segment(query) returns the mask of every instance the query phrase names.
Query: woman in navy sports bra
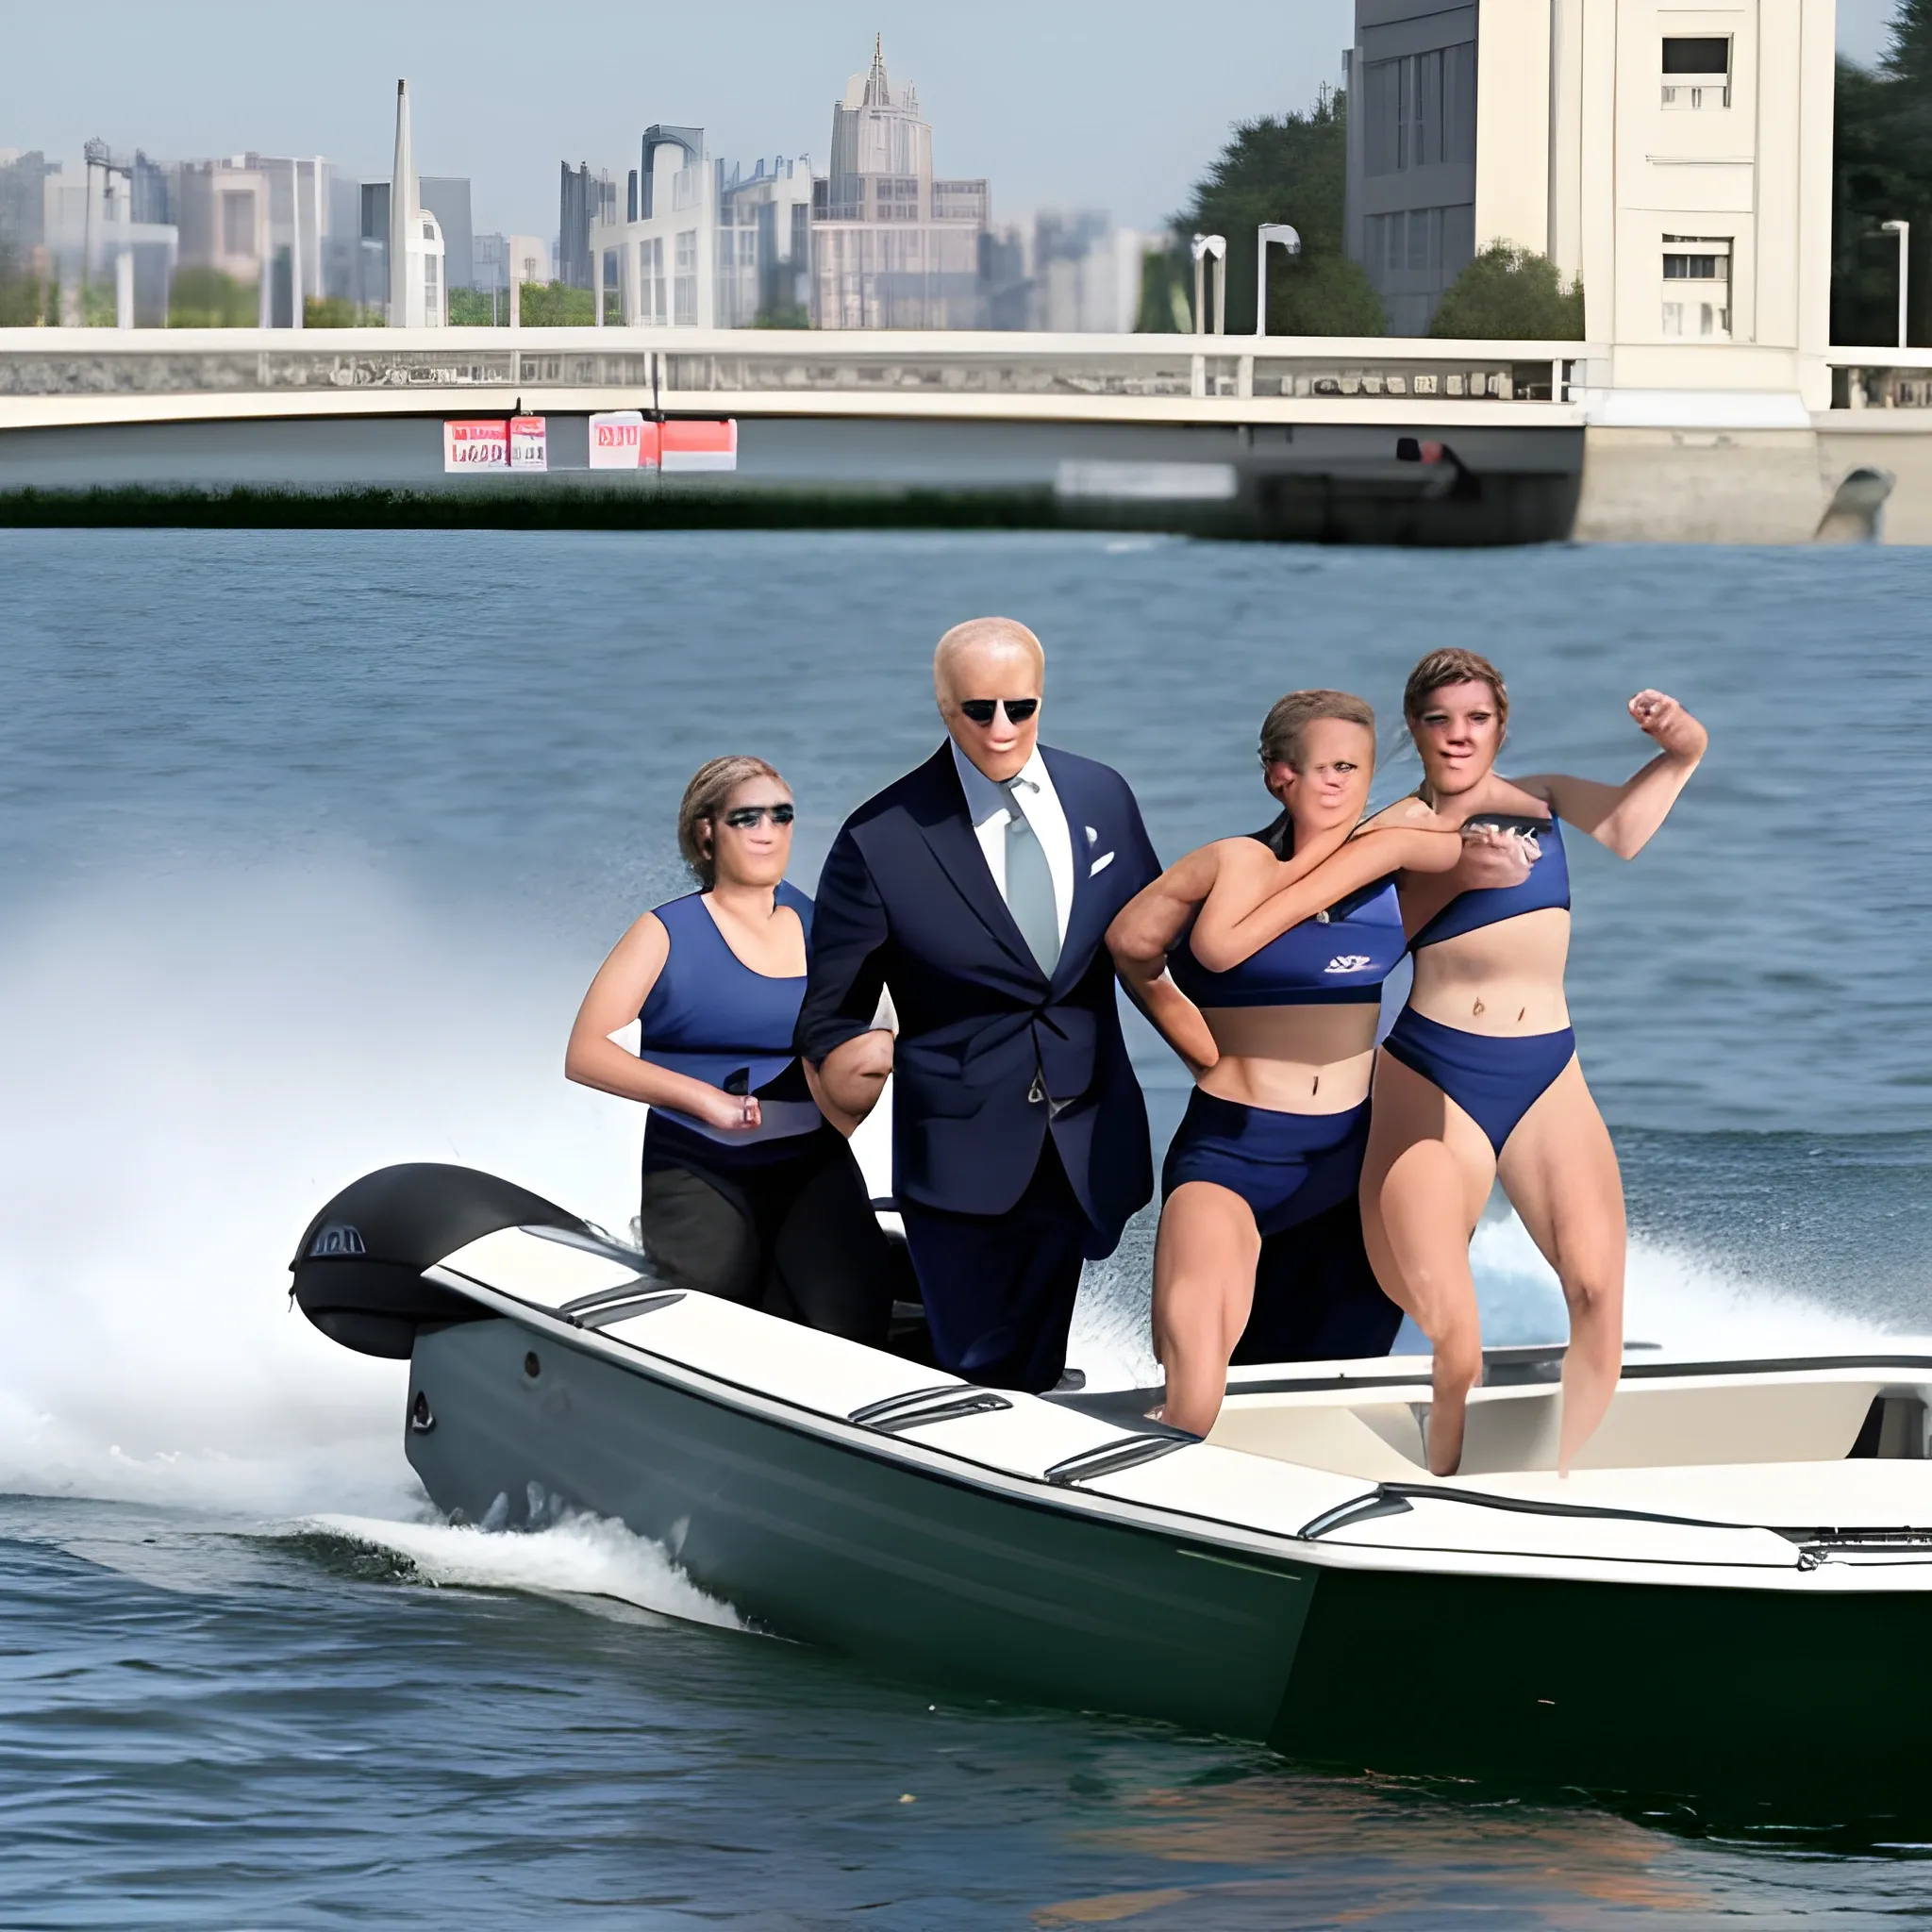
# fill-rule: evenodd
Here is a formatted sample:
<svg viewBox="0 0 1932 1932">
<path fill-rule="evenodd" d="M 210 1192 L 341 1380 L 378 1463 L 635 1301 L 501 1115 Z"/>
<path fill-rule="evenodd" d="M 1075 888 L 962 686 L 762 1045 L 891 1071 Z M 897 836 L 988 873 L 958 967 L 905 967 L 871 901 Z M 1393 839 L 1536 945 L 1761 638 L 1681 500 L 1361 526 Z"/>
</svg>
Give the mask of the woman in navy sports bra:
<svg viewBox="0 0 1932 1932">
<path fill-rule="evenodd" d="M 733 757 L 710 760 L 691 779 L 678 816 L 679 847 L 702 889 L 645 912 L 617 944 L 591 983 L 572 1032 L 565 1066 L 568 1078 L 649 1105 L 642 1158 L 641 1238 L 655 1266 L 676 1285 L 762 1308 L 872 1345 L 885 1345 L 891 1306 L 891 1258 L 847 1140 L 816 1105 L 791 1043 L 805 987 L 813 901 L 784 879 L 792 839 L 793 798 L 775 770 L 758 758 Z M 641 1024 L 635 1056 L 611 1037 Z"/>
<path fill-rule="evenodd" d="M 1562 821 L 1629 859 L 1655 835 L 1706 750 L 1707 732 L 1672 698 L 1648 689 L 1630 700 L 1630 715 L 1661 750 L 1622 787 L 1552 774 L 1509 782 L 1492 771 L 1507 718 L 1507 692 L 1494 666 L 1470 650 L 1441 649 L 1418 663 L 1405 690 L 1405 715 L 1425 768 L 1418 797 L 1447 823 L 1517 835 L 1534 860 L 1525 882 L 1510 890 L 1458 893 L 1453 882 L 1406 874 L 1398 884 L 1415 967 L 1411 995 L 1382 1047 L 1361 1194 L 1368 1250 L 1384 1289 L 1415 1317 L 1434 1347 L 1434 1393 L 1426 1439 L 1431 1470 L 1450 1475 L 1460 1464 L 1466 1395 L 1481 1373 L 1479 1323 L 1467 1249 L 1494 1178 L 1559 1276 L 1571 1314 L 1571 1344 L 1564 1358 L 1557 1468 L 1563 1473 L 1605 1415 L 1621 1370 L 1625 1213 L 1612 1143 L 1577 1063 L 1564 991 L 1571 903 Z"/>
<path fill-rule="evenodd" d="M 1374 713 L 1359 697 L 1315 690 L 1283 697 L 1264 722 L 1260 750 L 1266 786 L 1287 808 L 1265 832 L 1211 843 L 1187 856 L 1122 910 L 1108 937 L 1124 983 L 1197 1078 L 1186 1114 L 1166 1158 L 1155 1269 L 1154 1341 L 1167 1376 L 1163 1420 L 1201 1435 L 1213 1426 L 1224 1391 L 1227 1367 L 1277 1273 L 1295 1274 L 1293 1254 L 1283 1271 L 1263 1265 L 1264 1243 L 1296 1230 L 1292 1246 L 1324 1248 L 1325 1281 L 1311 1281 L 1306 1267 L 1291 1293 L 1330 1297 L 1328 1333 L 1350 1332 L 1350 1341 L 1316 1352 L 1345 1356 L 1387 1352 L 1401 1313 L 1376 1291 L 1361 1247 L 1356 1192 L 1368 1133 L 1368 1100 L 1381 984 L 1404 955 L 1403 930 L 1392 874 L 1467 864 L 1462 839 L 1412 804 L 1407 823 L 1355 837 L 1373 775 Z M 1257 935 L 1248 915 L 1265 900 L 1278 913 L 1290 884 L 1307 903 L 1299 923 Z M 1320 1240 L 1313 1224 L 1333 1211 L 1333 1224 Z M 1524 870 L 1512 853 L 1500 861 L 1516 877 Z"/>
</svg>

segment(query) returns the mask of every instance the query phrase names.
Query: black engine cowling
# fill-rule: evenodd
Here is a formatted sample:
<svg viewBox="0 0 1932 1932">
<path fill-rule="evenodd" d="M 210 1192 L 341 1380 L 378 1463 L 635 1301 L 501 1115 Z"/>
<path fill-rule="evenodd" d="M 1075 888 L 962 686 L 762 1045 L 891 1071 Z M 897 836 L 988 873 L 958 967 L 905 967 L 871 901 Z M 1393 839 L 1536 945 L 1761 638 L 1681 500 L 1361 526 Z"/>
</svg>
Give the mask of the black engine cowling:
<svg viewBox="0 0 1932 1932">
<path fill-rule="evenodd" d="M 391 1358 L 408 1358 L 418 1327 L 483 1318 L 477 1305 L 424 1278 L 424 1271 L 475 1240 L 508 1226 L 536 1225 L 590 1233 L 583 1220 L 517 1185 L 475 1170 L 441 1163 L 406 1163 L 380 1169 L 352 1183 L 323 1208 L 305 1230 L 291 1265 L 294 1297 L 308 1319 L 329 1338 L 358 1352 Z"/>
</svg>

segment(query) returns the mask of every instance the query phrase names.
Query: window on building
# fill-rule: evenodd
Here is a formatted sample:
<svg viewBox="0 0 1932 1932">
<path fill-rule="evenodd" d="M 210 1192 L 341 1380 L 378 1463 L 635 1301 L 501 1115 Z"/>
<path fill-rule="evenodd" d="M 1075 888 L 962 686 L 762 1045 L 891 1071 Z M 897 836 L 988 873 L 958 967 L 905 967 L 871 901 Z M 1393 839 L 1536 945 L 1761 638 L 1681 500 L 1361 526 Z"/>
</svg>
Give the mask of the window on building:
<svg viewBox="0 0 1932 1932">
<path fill-rule="evenodd" d="M 431 326 L 436 325 L 441 321 L 441 308 L 439 294 L 439 261 L 434 256 L 425 257 L 424 273 L 425 299 L 425 322 Z"/>
<path fill-rule="evenodd" d="M 1663 236 L 1662 277 L 1665 289 L 1661 321 L 1663 336 L 1674 340 L 1727 340 L 1731 329 L 1731 238 Z"/>
<path fill-rule="evenodd" d="M 256 197 L 253 190 L 224 192 L 221 196 L 222 247 L 225 255 L 232 257 L 253 256 L 256 243 Z"/>
<path fill-rule="evenodd" d="M 1370 175 L 1384 175 L 1434 165 L 1474 162 L 1475 117 L 1475 50 L 1473 42 L 1366 64 L 1363 70 L 1363 110 L 1365 117 L 1365 172 Z"/>
<path fill-rule="evenodd" d="M 1665 108 L 1696 110 L 1729 107 L 1732 42 L 1729 36 L 1666 37 L 1662 41 L 1662 105 Z"/>
<path fill-rule="evenodd" d="M 695 326 L 697 320 L 696 230 L 678 232 L 675 240 L 675 273 L 673 282 L 673 323 L 677 325 Z"/>
</svg>

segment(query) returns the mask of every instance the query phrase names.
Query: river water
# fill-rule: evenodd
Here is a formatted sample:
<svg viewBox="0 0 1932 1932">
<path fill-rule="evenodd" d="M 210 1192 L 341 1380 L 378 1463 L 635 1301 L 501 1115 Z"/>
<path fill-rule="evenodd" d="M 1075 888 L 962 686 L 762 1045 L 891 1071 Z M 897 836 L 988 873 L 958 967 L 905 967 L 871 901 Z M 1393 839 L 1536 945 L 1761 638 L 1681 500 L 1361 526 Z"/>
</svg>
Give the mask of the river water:
<svg viewBox="0 0 1932 1932">
<path fill-rule="evenodd" d="M 1932 671 L 1924 643 L 1932 558 L 1909 550 L 1336 552 L 1083 536 L 0 532 L 0 1827 L 7 1925 L 515 1924 L 552 1908 L 592 1925 L 1249 1927 L 1612 1924 L 1638 1908 L 1688 1924 L 1869 1924 L 1932 1913 L 1932 1876 L 1907 1827 L 1641 1811 L 1571 1792 L 1503 1792 L 1318 1774 L 1220 1740 L 874 1684 L 847 1663 L 746 1631 L 647 1544 L 594 1521 L 492 1539 L 435 1523 L 400 1452 L 403 1367 L 347 1356 L 286 1310 L 287 1257 L 312 1208 L 355 1174 L 395 1158 L 451 1158 L 501 1172 L 614 1226 L 634 1211 L 637 1121 L 560 1079 L 561 1039 L 593 965 L 636 910 L 679 889 L 671 820 L 689 770 L 725 748 L 770 756 L 800 794 L 799 879 L 808 886 L 841 813 L 937 742 L 926 666 L 933 638 L 959 616 L 1000 609 L 1031 622 L 1050 650 L 1048 739 L 1124 770 L 1165 856 L 1265 817 L 1252 750 L 1266 704 L 1297 684 L 1357 689 L 1384 712 L 1382 798 L 1415 782 L 1391 729 L 1407 665 L 1435 643 L 1472 642 L 1505 666 L 1516 719 L 1507 768 L 1624 775 L 1648 749 L 1622 710 L 1640 684 L 1673 690 L 1711 724 L 1713 751 L 1660 838 L 1629 866 L 1576 840 L 1574 1007 L 1586 1066 L 1616 1135 L 1633 1207 L 1630 1333 L 1672 1349 L 1743 1352 L 1932 1330 L 1932 1065 L 1922 968 L 1932 949 Z M 1560 1335 L 1560 1299 L 1513 1219 L 1497 1213 L 1475 1244 L 1491 1341 Z M 1083 1292 L 1074 1357 L 1101 1377 L 1145 1368 L 1145 1228 Z M 1162 1136 L 1184 1098 L 1177 1073 L 1143 1031 L 1135 1045 Z"/>
</svg>

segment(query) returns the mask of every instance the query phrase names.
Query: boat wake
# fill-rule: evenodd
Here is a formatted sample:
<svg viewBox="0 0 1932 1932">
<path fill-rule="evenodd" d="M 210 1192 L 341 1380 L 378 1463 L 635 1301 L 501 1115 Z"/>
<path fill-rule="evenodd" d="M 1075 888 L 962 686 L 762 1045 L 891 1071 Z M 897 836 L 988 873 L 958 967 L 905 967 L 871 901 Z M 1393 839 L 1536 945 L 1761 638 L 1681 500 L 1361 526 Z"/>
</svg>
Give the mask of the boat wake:
<svg viewBox="0 0 1932 1932">
<path fill-rule="evenodd" d="M 323 859 L 285 872 L 179 873 L 162 881 L 114 881 L 9 921 L 0 941 L 0 1011 L 36 1015 L 36 1024 L 1 1029 L 0 1313 L 8 1349 L 0 1382 L 0 1490 L 295 1516 L 330 1509 L 400 1518 L 423 1501 L 401 1447 L 405 1367 L 332 1346 L 287 1308 L 281 1291 L 294 1238 L 321 1202 L 353 1176 L 390 1160 L 449 1159 L 501 1174 L 615 1228 L 635 1209 L 637 1118 L 625 1104 L 565 1085 L 559 1074 L 560 1040 L 590 965 L 583 948 L 536 935 L 508 908 L 441 911 L 415 902 L 374 862 Z M 1674 1353 L 1750 1354 L 1874 1340 L 1881 1331 L 1805 1296 L 1727 1277 L 1718 1263 L 1642 1241 L 1632 1249 L 1628 1332 Z M 1147 1330 L 1153 1217 L 1143 1216 L 1112 1259 L 1089 1268 L 1070 1357 L 1098 1388 L 1157 1381 Z M 1494 1342 L 1561 1341 L 1568 1324 L 1552 1275 L 1513 1218 L 1483 1224 L 1474 1247 L 1488 1338 Z M 139 1024 L 102 1024 L 133 1008 Z"/>
<path fill-rule="evenodd" d="M 748 1628 L 733 1607 L 694 1584 L 658 1542 L 638 1537 L 614 1521 L 589 1515 L 566 1515 L 541 1528 L 523 1532 L 325 1513 L 307 1519 L 297 1526 L 397 1560 L 410 1578 L 433 1586 L 508 1591 L 567 1600 L 592 1608 L 611 1603 L 661 1617 L 733 1630 Z"/>
</svg>

